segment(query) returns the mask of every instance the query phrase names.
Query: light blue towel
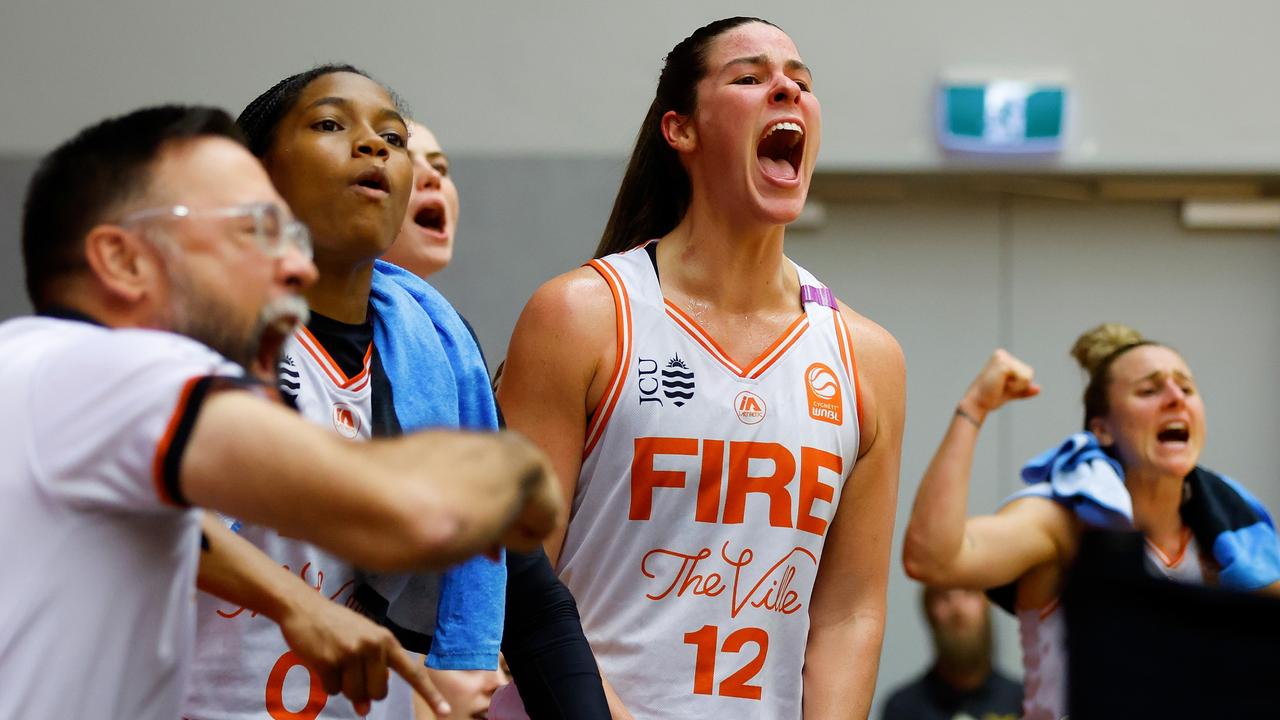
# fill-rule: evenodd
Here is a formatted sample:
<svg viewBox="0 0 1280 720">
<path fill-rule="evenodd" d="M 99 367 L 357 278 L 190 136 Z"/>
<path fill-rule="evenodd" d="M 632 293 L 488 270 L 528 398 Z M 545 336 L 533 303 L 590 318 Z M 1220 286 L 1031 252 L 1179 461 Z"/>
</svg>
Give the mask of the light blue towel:
<svg viewBox="0 0 1280 720">
<path fill-rule="evenodd" d="M 392 388 L 394 411 L 405 432 L 431 427 L 497 429 L 497 411 L 483 357 L 464 321 L 442 295 L 420 278 L 394 265 L 378 260 L 374 268 L 370 303 L 373 309 L 374 342 Z M 435 626 L 427 665 L 438 670 L 496 669 L 503 628 L 506 579 L 505 557 L 497 562 L 479 556 L 443 572 Z"/>
<path fill-rule="evenodd" d="M 1069 506 L 1088 526 L 1101 528 L 1122 529 L 1131 527 L 1133 515 L 1131 498 L 1123 482 L 1123 470 L 1119 463 L 1104 452 L 1091 432 L 1079 432 L 1073 434 L 1060 444 L 1031 459 L 1021 471 L 1022 478 L 1029 486 L 1011 496 L 1005 503 L 1024 496 L 1049 497 Z"/>
<path fill-rule="evenodd" d="M 1280 580 L 1280 541 L 1273 522 L 1265 507 L 1241 485 L 1228 477 L 1197 466 L 1185 479 L 1187 498 L 1180 510 L 1183 519 L 1203 548 L 1209 549 L 1220 567 L 1218 581 L 1223 587 L 1240 590 L 1255 590 Z M 1132 500 L 1124 483 L 1122 466 L 1102 449 L 1092 433 L 1080 432 L 1072 435 L 1059 445 L 1031 459 L 1022 470 L 1022 479 L 1030 485 L 1005 501 L 1028 496 L 1047 497 L 1068 506 L 1089 527 L 1126 530 L 1132 527 Z"/>
</svg>

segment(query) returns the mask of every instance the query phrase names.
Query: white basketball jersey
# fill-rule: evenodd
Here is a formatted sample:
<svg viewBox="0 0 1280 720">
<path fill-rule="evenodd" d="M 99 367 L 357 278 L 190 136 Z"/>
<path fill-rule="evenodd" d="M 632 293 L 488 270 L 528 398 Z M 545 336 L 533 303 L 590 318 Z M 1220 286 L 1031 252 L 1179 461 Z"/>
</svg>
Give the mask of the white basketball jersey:
<svg viewBox="0 0 1280 720">
<path fill-rule="evenodd" d="M 271 620 L 202 592 L 199 596 L 197 650 L 184 717 L 194 720 L 309 720 L 358 717 L 346 697 L 327 695 L 320 680 L 287 647 L 278 626 Z M 340 435 L 353 440 L 371 438 L 370 352 L 366 354 L 363 371 L 348 378 L 306 328 L 299 328 L 285 346 L 281 369 L 283 391 L 293 397 L 301 413 L 310 420 L 330 427 Z M 238 533 L 332 601 L 350 606 L 355 585 L 355 569 L 350 563 L 302 541 L 282 536 L 269 528 L 229 521 Z M 375 704 L 371 717 L 383 717 L 385 702 Z"/>
<path fill-rule="evenodd" d="M 617 309 L 618 367 L 588 426 L 584 458 L 557 572 L 578 600 L 584 629 L 605 675 L 636 718 L 800 718 L 802 710 L 802 670 L 809 626 L 809 602 L 826 534 L 859 448 L 859 409 L 852 341 L 831 292 L 798 266 L 805 311 L 756 361 L 738 367 L 691 316 L 665 300 L 648 253 L 639 248 L 589 263 L 608 281 Z"/>
</svg>

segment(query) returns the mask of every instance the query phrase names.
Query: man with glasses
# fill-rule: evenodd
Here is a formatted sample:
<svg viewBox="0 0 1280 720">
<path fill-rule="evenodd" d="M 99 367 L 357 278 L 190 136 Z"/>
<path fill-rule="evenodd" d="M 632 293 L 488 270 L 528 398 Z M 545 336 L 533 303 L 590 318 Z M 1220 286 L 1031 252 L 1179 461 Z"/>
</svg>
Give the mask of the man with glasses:
<svg viewBox="0 0 1280 720">
<path fill-rule="evenodd" d="M 559 521 L 555 482 L 543 457 L 526 443 L 506 434 L 422 433 L 384 442 L 346 443 L 270 401 L 254 376 L 269 377 L 281 342 L 307 313 L 299 292 L 316 278 L 305 231 L 294 222 L 256 159 L 245 150 L 230 118 L 219 110 L 170 106 L 143 110 L 90 127 L 46 157 L 29 186 L 21 232 L 28 293 L 39 315 L 0 323 L 0 393 L 11 403 L 0 433 L 0 558 L 12 583 L 0 607 L 0 718 L 178 718 L 194 633 L 195 577 L 202 542 L 201 507 L 214 508 L 306 540 L 369 568 L 389 571 L 441 566 L 502 543 L 529 550 Z M 414 681 L 418 674 L 387 637 L 346 658 L 327 683 L 376 697 L 389 665 Z M 299 596 L 265 594 L 263 588 L 213 572 L 208 589 L 287 621 Z M 202 540 L 216 551 L 245 554 L 244 542 L 211 521 Z M 271 562 L 248 548 L 249 562 Z"/>
</svg>

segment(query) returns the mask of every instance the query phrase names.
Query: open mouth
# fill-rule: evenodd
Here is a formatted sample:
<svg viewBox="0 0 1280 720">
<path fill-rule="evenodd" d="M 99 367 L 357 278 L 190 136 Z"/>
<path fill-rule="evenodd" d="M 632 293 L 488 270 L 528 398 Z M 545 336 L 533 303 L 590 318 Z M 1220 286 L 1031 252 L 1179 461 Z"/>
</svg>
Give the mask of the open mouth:
<svg viewBox="0 0 1280 720">
<path fill-rule="evenodd" d="M 1189 441 L 1189 429 L 1186 423 L 1179 421 L 1175 421 L 1167 424 L 1161 427 L 1157 434 L 1157 440 L 1162 443 L 1185 443 Z"/>
<path fill-rule="evenodd" d="M 373 167 L 359 174 L 354 183 L 356 186 L 384 194 L 389 194 L 390 190 L 390 186 L 385 171 L 379 167 Z"/>
<path fill-rule="evenodd" d="M 757 157 L 765 173 L 774 178 L 785 180 L 795 180 L 798 176 L 804 148 L 804 131 L 798 123 L 790 121 L 780 121 L 769 126 L 757 145 Z"/>
<path fill-rule="evenodd" d="M 413 216 L 413 222 L 418 226 L 436 235 L 444 235 L 446 230 L 446 215 L 443 205 L 431 203 L 420 207 Z"/>
</svg>

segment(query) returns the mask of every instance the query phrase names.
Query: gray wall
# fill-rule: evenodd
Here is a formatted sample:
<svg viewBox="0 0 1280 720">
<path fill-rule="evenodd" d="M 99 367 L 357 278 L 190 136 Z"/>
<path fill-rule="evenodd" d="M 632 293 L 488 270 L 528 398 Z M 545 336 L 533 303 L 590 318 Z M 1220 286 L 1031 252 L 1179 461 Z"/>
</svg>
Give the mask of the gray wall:
<svg viewBox="0 0 1280 720">
<path fill-rule="evenodd" d="M 162 100 L 201 100 L 237 109 L 281 77 L 317 62 L 342 58 L 366 67 L 401 91 L 456 153 L 616 155 L 624 153 L 650 100 L 662 55 L 694 28 L 714 18 L 746 13 L 770 18 L 789 31 L 816 74 L 816 88 L 825 108 L 822 163 L 831 168 L 934 168 L 957 164 L 941 155 L 931 140 L 932 88 L 942 70 L 977 67 L 1004 73 L 1047 71 L 1066 75 L 1076 93 L 1074 130 L 1060 166 L 1074 168 L 1275 168 L 1280 162 L 1280 135 L 1273 130 L 1280 102 L 1268 72 L 1279 65 L 1280 3 L 1263 0 L 1196 2 L 1082 0 L 1066 3 L 1031 3 L 1020 0 L 948 3 L 925 0 L 766 3 L 760 0 L 649 0 L 642 3 L 389 0 L 372 4 L 318 0 L 177 0 L 6 0 L 0 15 L 0 152 L 41 152 L 94 118 Z"/>
</svg>

